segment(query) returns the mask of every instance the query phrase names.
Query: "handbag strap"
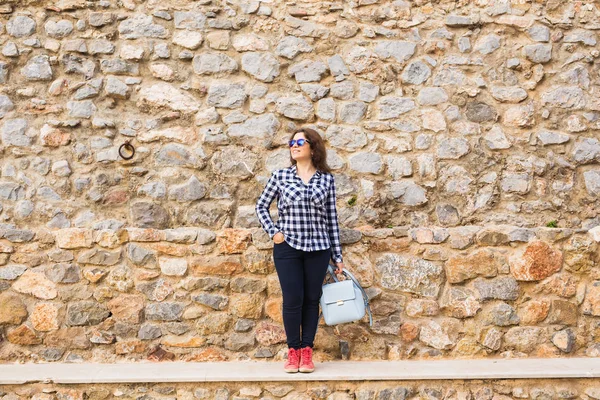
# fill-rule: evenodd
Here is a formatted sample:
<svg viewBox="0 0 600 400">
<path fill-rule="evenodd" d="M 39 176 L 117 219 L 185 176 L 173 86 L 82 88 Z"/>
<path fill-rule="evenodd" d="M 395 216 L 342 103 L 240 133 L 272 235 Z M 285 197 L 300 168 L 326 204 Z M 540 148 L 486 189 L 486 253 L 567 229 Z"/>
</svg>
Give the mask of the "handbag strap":
<svg viewBox="0 0 600 400">
<path fill-rule="evenodd" d="M 366 310 L 369 317 L 369 324 L 372 328 L 373 322 L 372 313 L 370 308 L 369 299 L 367 294 L 353 274 L 345 269 L 341 272 L 350 278 L 353 282 L 355 286 L 359 288 L 362 294 Z M 331 263 L 328 266 L 328 272 L 335 282 L 340 282 L 335 273 L 334 267 Z"/>
</svg>

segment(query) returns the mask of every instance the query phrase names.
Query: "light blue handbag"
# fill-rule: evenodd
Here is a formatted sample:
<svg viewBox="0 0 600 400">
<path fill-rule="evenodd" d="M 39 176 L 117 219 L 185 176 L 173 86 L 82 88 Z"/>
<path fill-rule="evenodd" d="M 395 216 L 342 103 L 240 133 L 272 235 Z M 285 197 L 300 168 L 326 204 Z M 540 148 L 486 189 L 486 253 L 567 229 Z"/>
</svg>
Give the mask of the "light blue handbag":
<svg viewBox="0 0 600 400">
<path fill-rule="evenodd" d="M 372 326 L 372 316 L 370 308 L 368 296 L 355 277 L 348 271 L 344 269 L 342 273 L 350 279 L 340 281 L 336 276 L 334 271 L 335 267 L 330 264 L 328 267 L 328 273 L 335 282 L 323 284 L 322 289 L 322 294 L 320 299 L 321 311 L 326 324 L 330 326 L 359 320 L 363 318 L 366 312 L 368 313 L 370 326 Z"/>
</svg>

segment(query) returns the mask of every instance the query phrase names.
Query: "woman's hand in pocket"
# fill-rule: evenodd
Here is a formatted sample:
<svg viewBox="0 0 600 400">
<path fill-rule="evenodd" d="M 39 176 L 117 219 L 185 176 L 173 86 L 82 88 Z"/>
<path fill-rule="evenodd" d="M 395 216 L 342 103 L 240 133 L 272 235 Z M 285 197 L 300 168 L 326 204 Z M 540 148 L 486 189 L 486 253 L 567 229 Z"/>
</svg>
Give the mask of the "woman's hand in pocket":
<svg viewBox="0 0 600 400">
<path fill-rule="evenodd" d="M 278 232 L 274 235 L 273 240 L 273 241 L 275 244 L 279 244 L 283 242 L 285 238 L 282 232 Z"/>
</svg>

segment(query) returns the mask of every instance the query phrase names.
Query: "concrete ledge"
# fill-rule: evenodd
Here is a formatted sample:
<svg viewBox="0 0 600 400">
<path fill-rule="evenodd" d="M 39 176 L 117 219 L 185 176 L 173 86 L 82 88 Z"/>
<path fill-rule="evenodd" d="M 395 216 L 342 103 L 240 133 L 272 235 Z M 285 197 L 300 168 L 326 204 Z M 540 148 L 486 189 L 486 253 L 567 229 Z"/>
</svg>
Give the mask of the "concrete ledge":
<svg viewBox="0 0 600 400">
<path fill-rule="evenodd" d="M 290 381 L 381 381 L 461 379 L 532 379 L 565 378 L 600 378 L 600 358 L 559 358 L 557 359 L 500 359 L 401 361 L 342 361 L 317 363 L 315 372 L 307 374 L 302 373 L 288 374 L 282 371 L 283 362 L 215 362 L 197 363 L 185 362 L 96 364 L 92 363 L 69 364 L 65 363 L 31 364 L 0 364 L 0 385 L 32 383 L 36 382 L 70 384 L 107 383 L 229 382 Z"/>
</svg>

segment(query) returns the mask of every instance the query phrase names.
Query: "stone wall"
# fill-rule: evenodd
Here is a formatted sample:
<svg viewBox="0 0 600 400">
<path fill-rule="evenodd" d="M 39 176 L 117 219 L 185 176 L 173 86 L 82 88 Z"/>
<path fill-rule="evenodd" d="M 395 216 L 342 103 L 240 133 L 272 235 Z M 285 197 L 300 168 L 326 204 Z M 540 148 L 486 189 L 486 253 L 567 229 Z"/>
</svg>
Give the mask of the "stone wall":
<svg viewBox="0 0 600 400">
<path fill-rule="evenodd" d="M 489 399 L 500 400 L 523 399 L 545 400 L 556 399 L 578 399 L 593 400 L 600 399 L 600 382 L 596 379 L 558 379 L 533 381 L 529 380 L 462 380 L 432 381 L 346 382 L 268 382 L 172 384 L 96 384 L 78 385 L 32 384 L 25 386 L 0 386 L 0 394 L 6 400 L 17 400 L 24 398 L 48 400 L 57 399 L 88 399 L 93 400 L 116 399 L 171 399 L 187 400 L 202 399 L 225 400 L 277 399 L 294 400 L 312 400 L 316 399 L 339 400 L 403 400 L 407 399 L 454 400 Z"/>
<path fill-rule="evenodd" d="M 272 269 L 271 245 L 255 218 L 254 205 L 271 172 L 290 163 L 285 143 L 293 129 L 306 124 L 324 134 L 336 180 L 345 259 L 369 290 L 377 322 L 372 329 L 365 322 L 318 330 L 317 358 L 393 359 L 425 357 L 538 356 L 599 355 L 600 277 L 598 270 L 600 171 L 600 113 L 597 32 L 600 27 L 600 11 L 594 2 L 570 1 L 318 1 L 296 2 L 216 0 L 8 1 L 0 4 L 0 265 L 0 361 L 154 359 L 214 360 L 281 357 L 284 346 L 277 278 Z M 128 140 L 137 150 L 131 160 L 121 159 L 117 149 Z"/>
</svg>

